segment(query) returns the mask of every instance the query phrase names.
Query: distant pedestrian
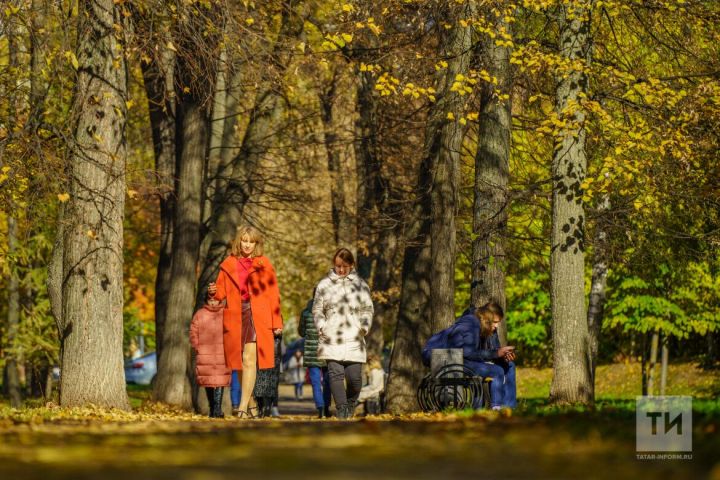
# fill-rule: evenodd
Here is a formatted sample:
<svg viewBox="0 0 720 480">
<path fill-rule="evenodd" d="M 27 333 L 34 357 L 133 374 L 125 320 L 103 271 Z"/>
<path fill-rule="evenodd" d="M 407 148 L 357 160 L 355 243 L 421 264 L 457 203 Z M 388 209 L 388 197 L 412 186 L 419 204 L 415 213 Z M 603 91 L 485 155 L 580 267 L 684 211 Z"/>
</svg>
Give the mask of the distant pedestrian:
<svg viewBox="0 0 720 480">
<path fill-rule="evenodd" d="M 367 382 L 362 388 L 358 398 L 358 403 L 364 404 L 365 414 L 377 414 L 381 412 L 381 402 L 380 398 L 385 389 L 385 372 L 377 355 L 369 355 L 366 367 L 367 373 Z"/>
<path fill-rule="evenodd" d="M 209 418 L 224 418 L 222 407 L 224 388 L 230 384 L 231 370 L 226 366 L 223 342 L 223 313 L 224 305 L 216 299 L 209 299 L 206 305 L 194 314 L 190 328 L 190 341 L 193 348 L 196 352 L 196 375 L 198 385 L 205 388 L 209 407 Z"/>
<path fill-rule="evenodd" d="M 341 419 L 352 418 L 362 384 L 362 366 L 366 361 L 366 348 L 364 339 L 370 329 L 374 310 L 369 287 L 354 269 L 355 261 L 351 252 L 345 248 L 339 248 L 333 257 L 333 269 L 317 284 L 313 307 L 313 316 L 319 336 L 318 358 L 327 361 L 330 380 L 330 385 L 337 411 L 336 416 Z"/>
<path fill-rule="evenodd" d="M 318 333 L 313 318 L 312 310 L 313 300 L 311 299 L 307 304 L 300 316 L 298 331 L 299 335 L 304 338 L 303 349 L 303 365 L 307 367 L 313 394 L 313 398 L 318 414 L 318 418 L 330 417 L 330 408 L 331 398 L 328 373 L 325 361 L 317 358 L 318 341 Z"/>
<path fill-rule="evenodd" d="M 288 362 L 286 377 L 290 383 L 294 385 L 295 400 L 303 400 L 303 385 L 305 381 L 305 368 L 303 365 L 303 354 L 301 350 L 296 350 Z"/>
</svg>

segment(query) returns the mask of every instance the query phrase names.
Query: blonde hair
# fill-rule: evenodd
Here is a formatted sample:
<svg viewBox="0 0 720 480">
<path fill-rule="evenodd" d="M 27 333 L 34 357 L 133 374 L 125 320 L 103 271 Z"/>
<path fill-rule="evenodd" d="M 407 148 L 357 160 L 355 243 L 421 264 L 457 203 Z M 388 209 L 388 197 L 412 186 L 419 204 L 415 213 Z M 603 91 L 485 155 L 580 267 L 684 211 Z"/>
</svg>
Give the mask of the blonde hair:
<svg viewBox="0 0 720 480">
<path fill-rule="evenodd" d="M 367 365 L 368 369 L 381 368 L 382 368 L 380 360 L 378 356 L 374 354 L 369 354 L 367 357 Z"/>
<path fill-rule="evenodd" d="M 489 337 L 493 331 L 493 324 L 495 317 L 494 313 L 488 309 L 482 307 L 476 310 L 475 314 L 480 321 L 481 329 L 481 336 L 485 338 Z"/>
<path fill-rule="evenodd" d="M 255 257 L 263 255 L 263 246 L 264 240 L 262 235 L 259 230 L 251 226 L 245 225 L 237 228 L 236 236 L 235 237 L 231 244 L 231 253 L 235 256 L 242 256 L 241 242 L 244 237 L 248 237 L 251 242 L 257 242 L 250 257 Z"/>
</svg>

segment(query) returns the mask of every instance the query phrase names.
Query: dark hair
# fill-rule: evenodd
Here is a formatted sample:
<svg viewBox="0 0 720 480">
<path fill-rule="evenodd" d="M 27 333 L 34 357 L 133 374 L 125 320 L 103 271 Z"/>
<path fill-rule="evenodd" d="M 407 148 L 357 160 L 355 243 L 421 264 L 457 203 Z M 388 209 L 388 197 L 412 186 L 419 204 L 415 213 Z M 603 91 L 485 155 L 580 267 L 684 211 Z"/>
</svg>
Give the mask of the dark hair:
<svg viewBox="0 0 720 480">
<path fill-rule="evenodd" d="M 338 249 L 335 253 L 333 257 L 333 263 L 338 257 L 343 261 L 351 266 L 355 266 L 355 260 L 353 255 L 349 249 L 343 247 Z"/>
</svg>

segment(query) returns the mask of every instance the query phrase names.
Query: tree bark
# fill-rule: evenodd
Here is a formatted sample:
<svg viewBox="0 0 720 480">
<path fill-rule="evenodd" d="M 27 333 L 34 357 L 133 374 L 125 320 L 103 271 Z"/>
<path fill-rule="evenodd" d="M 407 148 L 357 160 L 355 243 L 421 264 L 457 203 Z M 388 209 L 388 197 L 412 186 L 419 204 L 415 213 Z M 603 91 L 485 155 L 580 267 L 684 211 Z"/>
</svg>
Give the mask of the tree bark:
<svg viewBox="0 0 720 480">
<path fill-rule="evenodd" d="M 160 244 L 155 285 L 155 318 L 156 352 L 159 357 L 162 352 L 165 320 L 168 306 L 169 289 L 172 282 L 171 262 L 172 250 L 172 240 L 175 200 L 175 178 L 176 158 L 175 145 L 176 129 L 175 120 L 174 75 L 175 53 L 167 48 L 163 48 L 157 56 L 149 63 L 141 62 L 153 140 L 160 213 Z"/>
<path fill-rule="evenodd" d="M 429 320 L 431 312 L 430 303 L 431 284 L 430 279 L 432 265 L 430 240 L 429 197 L 427 187 L 430 181 L 428 165 L 424 164 L 421 168 L 420 186 L 426 186 L 419 189 L 420 195 L 413 210 L 409 226 L 403 262 L 400 304 L 389 369 L 389 376 L 387 384 L 386 406 L 390 413 L 400 414 L 418 410 L 416 392 L 425 370 L 421 356 L 422 347 L 432 331 Z"/>
<path fill-rule="evenodd" d="M 122 13 L 112 0 L 82 1 L 80 5 L 77 57 L 79 65 L 72 110 L 76 117 L 70 163 L 70 199 L 68 203 L 62 240 L 62 274 L 60 286 L 61 307 L 59 311 L 58 326 L 62 343 L 60 402 L 62 406 L 94 405 L 129 409 L 124 377 L 122 344 L 123 334 L 123 230 L 126 150 L 125 139 L 127 89 L 124 45 L 118 41 L 114 25 L 123 25 Z"/>
<path fill-rule="evenodd" d="M 455 317 L 454 295 L 455 291 L 456 225 L 455 220 L 458 204 L 459 163 L 465 128 L 457 121 L 448 121 L 446 117 L 448 113 L 460 114 L 464 100 L 457 92 L 450 91 L 458 75 L 467 75 L 472 55 L 472 26 L 463 27 L 457 22 L 461 18 L 471 18 L 475 10 L 475 2 L 467 1 L 461 14 L 448 16 L 451 18 L 456 17 L 447 23 L 455 25 L 447 33 L 441 28 L 441 56 L 447 60 L 448 66 L 442 73 L 438 86 L 438 100 L 432 107 L 424 151 L 430 158 L 431 171 L 433 172 L 430 194 L 431 228 L 431 255 L 432 261 L 431 276 L 433 286 L 431 290 L 432 321 L 432 331 L 438 331 L 454 323 Z"/>
<path fill-rule="evenodd" d="M 608 242 L 604 216 L 609 209 L 609 197 L 604 195 L 599 206 L 594 241 L 594 251 L 591 286 L 587 317 L 590 349 L 592 385 L 594 396 L 595 376 L 599 346 L 599 339 L 603 319 L 606 296 L 606 289 L 608 270 L 607 256 Z"/>
<path fill-rule="evenodd" d="M 5 370 L 6 374 L 5 390 L 9 397 L 11 407 L 19 409 L 22 405 L 22 397 L 18 367 L 17 351 L 15 343 L 19 326 L 20 316 L 19 318 L 20 297 L 18 267 L 16 259 L 18 243 L 17 238 L 17 222 L 14 216 L 8 215 L 7 219 L 8 227 L 8 244 L 7 257 L 9 261 L 11 270 L 8 285 L 8 318 L 7 345 Z"/>
<path fill-rule="evenodd" d="M 646 395 L 650 396 L 654 395 L 655 373 L 655 368 L 657 363 L 659 340 L 659 334 L 657 330 L 652 333 L 651 341 L 650 356 L 648 368 L 647 379 L 647 390 Z"/>
<path fill-rule="evenodd" d="M 663 337 L 661 353 L 661 372 L 660 395 L 663 396 L 666 394 L 667 379 L 667 375 L 669 358 L 668 336 L 664 335 Z"/>
<path fill-rule="evenodd" d="M 343 246 L 348 247 L 354 243 L 355 237 L 355 223 L 349 208 L 344 178 L 343 160 L 345 156 L 343 151 L 342 142 L 336 132 L 339 127 L 339 122 L 337 118 L 335 105 L 341 74 L 335 72 L 326 90 L 319 95 L 321 111 L 321 117 L 324 129 L 324 141 L 328 162 L 328 169 L 330 176 L 331 202 L 331 215 L 336 246 Z"/>
<path fill-rule="evenodd" d="M 17 217 L 10 211 L 7 216 L 7 257 L 10 270 L 10 276 L 8 283 L 7 340 L 5 346 L 8 350 L 6 354 L 3 389 L 10 399 L 11 407 L 20 408 L 22 404 L 16 345 L 15 343 L 19 326 L 20 299 L 19 280 L 17 256 L 18 243 L 17 234 Z M 8 66 L 18 73 L 22 65 L 18 54 L 23 49 L 21 45 L 22 41 L 21 32 L 17 31 L 11 22 L 8 26 L 7 36 L 8 42 Z M 15 125 L 17 121 L 16 109 L 20 110 L 21 101 L 17 93 L 17 89 L 13 89 L 7 99 L 10 106 L 8 114 L 8 125 Z M 3 167 L 2 151 L 0 151 L 0 167 Z"/>
<path fill-rule="evenodd" d="M 482 43 L 481 59 L 491 75 L 498 79 L 497 88 L 489 83 L 482 93 L 479 116 L 478 144 L 475 162 L 475 189 L 473 215 L 473 252 L 471 294 L 471 302 L 476 308 L 493 300 L 505 310 L 506 306 L 505 285 L 505 273 L 507 266 L 505 247 L 509 203 L 508 186 L 512 115 L 511 110 L 511 100 L 502 101 L 497 96 L 512 93 L 512 73 L 510 67 L 510 49 L 505 46 L 496 46 L 494 38 L 486 38 Z M 502 346 L 507 343 L 506 322 L 504 318 L 498 328 L 498 333 Z M 497 21 L 499 29 L 510 32 L 510 26 L 501 15 Z"/>
<path fill-rule="evenodd" d="M 47 93 L 47 87 L 42 79 L 41 73 L 45 58 L 44 51 L 47 35 L 44 30 L 46 11 L 47 6 L 44 0 L 32 0 L 32 14 L 31 25 L 32 33 L 30 37 L 31 60 L 30 105 L 32 110 L 31 117 L 38 123 L 42 120 L 44 108 L 44 100 Z"/>
<path fill-rule="evenodd" d="M 379 235 L 377 226 L 378 214 L 378 195 L 382 195 L 385 183 L 382 178 L 382 166 L 378 148 L 377 115 L 377 103 L 373 94 L 375 81 L 372 72 L 363 72 L 356 67 L 357 84 L 356 89 L 356 114 L 354 147 L 356 160 L 357 182 L 357 230 L 358 234 L 357 245 L 357 269 L 360 276 L 369 281 L 372 277 L 375 254 L 375 243 Z"/>
<path fill-rule="evenodd" d="M 198 292 L 217 276 L 220 264 L 227 254 L 231 242 L 241 221 L 245 207 L 250 198 L 263 190 L 262 178 L 257 175 L 257 170 L 263 157 L 275 141 L 276 133 L 273 128 L 279 123 L 283 105 L 281 91 L 269 80 L 257 93 L 253 107 L 249 114 L 249 120 L 240 149 L 232 160 L 227 176 L 220 179 L 226 187 L 214 204 L 210 221 L 207 255 L 203 259 Z M 273 69 L 274 79 L 282 78 L 292 58 L 289 48 L 285 48 L 287 39 L 299 38 L 303 30 L 304 18 L 293 10 L 293 2 L 283 5 L 281 28 L 270 59 Z"/>
<path fill-rule="evenodd" d="M 584 112 L 577 107 L 570 108 L 569 104 L 580 100 L 580 94 L 588 92 L 588 79 L 584 73 L 573 70 L 558 78 L 556 90 L 556 113 L 569 124 L 561 137 L 557 138 L 552 163 L 553 192 L 552 197 L 551 282 L 553 353 L 553 377 L 550 396 L 555 403 L 590 403 L 594 401 L 592 384 L 590 351 L 584 288 L 584 237 L 585 217 L 582 202 L 582 190 L 580 186 L 584 179 L 586 166 Z M 574 4 L 573 14 L 569 17 L 568 6 L 559 6 L 560 32 L 559 50 L 561 57 L 570 61 L 589 60 L 591 46 L 590 29 L 590 0 L 585 0 Z"/>
<path fill-rule="evenodd" d="M 357 177 L 357 269 L 359 274 L 367 280 L 373 292 L 375 310 L 373 324 L 366 338 L 367 353 L 380 356 L 384 346 L 384 333 L 386 326 L 392 324 L 397 316 L 398 303 L 395 285 L 401 281 L 397 272 L 401 266 L 398 259 L 400 246 L 399 228 L 401 212 L 396 211 L 389 181 L 383 171 L 384 163 L 378 144 L 379 140 L 377 103 L 374 96 L 374 78 L 371 72 L 364 72 L 356 70 L 356 114 L 354 147 L 355 153 Z"/>
<path fill-rule="evenodd" d="M 196 270 L 199 256 L 203 198 L 203 172 L 205 168 L 210 128 L 209 115 L 203 101 L 215 85 L 207 82 L 188 87 L 190 91 L 180 96 L 177 108 L 177 168 L 176 201 L 172 240 L 171 279 L 166 316 L 162 339 L 162 352 L 158 359 L 158 372 L 153 394 L 156 400 L 186 408 L 191 407 L 192 401 L 190 380 L 187 375 L 190 358 L 190 347 L 187 334 L 195 305 L 196 291 Z M 189 85 L 193 67 L 188 65 L 189 59 L 183 57 L 179 59 L 176 72 L 179 85 Z"/>
</svg>

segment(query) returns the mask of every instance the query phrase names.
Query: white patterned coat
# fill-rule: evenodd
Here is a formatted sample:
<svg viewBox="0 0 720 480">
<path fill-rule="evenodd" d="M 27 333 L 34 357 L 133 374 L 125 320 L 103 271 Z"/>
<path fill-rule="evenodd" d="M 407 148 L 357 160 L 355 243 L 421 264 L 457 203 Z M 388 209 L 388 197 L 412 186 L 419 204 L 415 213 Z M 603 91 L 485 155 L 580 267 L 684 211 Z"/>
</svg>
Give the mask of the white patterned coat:
<svg viewBox="0 0 720 480">
<path fill-rule="evenodd" d="M 312 311 L 315 324 L 319 334 L 318 358 L 326 360 L 357 362 L 366 363 L 366 350 L 364 338 L 370 330 L 374 310 L 370 290 L 365 281 L 353 270 L 347 275 L 341 278 L 332 269 L 329 274 L 318 283 Z"/>
</svg>

